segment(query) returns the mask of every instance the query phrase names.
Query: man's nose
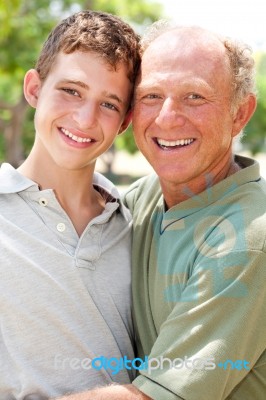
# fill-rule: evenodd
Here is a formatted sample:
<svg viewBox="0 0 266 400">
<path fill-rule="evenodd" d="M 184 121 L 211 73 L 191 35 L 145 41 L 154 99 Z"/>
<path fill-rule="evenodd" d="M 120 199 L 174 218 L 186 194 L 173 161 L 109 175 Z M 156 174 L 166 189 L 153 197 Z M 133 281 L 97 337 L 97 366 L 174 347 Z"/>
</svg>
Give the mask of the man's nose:
<svg viewBox="0 0 266 400">
<path fill-rule="evenodd" d="M 159 113 L 155 121 L 158 126 L 163 129 L 170 129 L 174 127 L 180 127 L 184 125 L 185 123 L 185 118 L 183 113 L 182 113 L 180 104 L 175 100 L 168 98 L 166 98 L 163 103 Z"/>
</svg>

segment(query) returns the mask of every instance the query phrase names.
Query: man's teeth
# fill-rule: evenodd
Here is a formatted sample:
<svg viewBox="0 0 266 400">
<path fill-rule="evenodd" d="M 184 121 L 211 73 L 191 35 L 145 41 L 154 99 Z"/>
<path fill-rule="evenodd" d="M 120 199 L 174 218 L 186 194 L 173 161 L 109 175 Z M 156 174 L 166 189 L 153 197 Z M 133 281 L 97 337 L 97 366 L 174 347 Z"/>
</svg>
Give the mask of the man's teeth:
<svg viewBox="0 0 266 400">
<path fill-rule="evenodd" d="M 161 146 L 167 147 L 184 146 L 191 144 L 194 140 L 194 139 L 190 138 L 192 139 L 184 139 L 173 141 L 168 141 L 161 139 L 157 139 L 158 144 Z"/>
<path fill-rule="evenodd" d="M 65 135 L 69 137 L 73 140 L 80 143 L 91 142 L 92 140 L 93 139 L 87 138 L 82 138 L 75 135 L 74 135 L 66 129 L 62 128 L 61 129 L 61 130 Z"/>
</svg>

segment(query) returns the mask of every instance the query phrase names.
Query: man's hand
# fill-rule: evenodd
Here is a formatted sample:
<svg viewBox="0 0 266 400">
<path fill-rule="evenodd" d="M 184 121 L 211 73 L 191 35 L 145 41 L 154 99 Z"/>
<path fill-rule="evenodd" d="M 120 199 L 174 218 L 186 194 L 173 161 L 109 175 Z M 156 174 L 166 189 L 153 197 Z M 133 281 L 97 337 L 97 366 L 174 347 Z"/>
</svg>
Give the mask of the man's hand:
<svg viewBox="0 0 266 400">
<path fill-rule="evenodd" d="M 147 396 L 132 385 L 112 385 L 99 389 L 97 389 L 82 393 L 78 394 L 71 395 L 58 398 L 58 400 L 153 400 Z"/>
</svg>

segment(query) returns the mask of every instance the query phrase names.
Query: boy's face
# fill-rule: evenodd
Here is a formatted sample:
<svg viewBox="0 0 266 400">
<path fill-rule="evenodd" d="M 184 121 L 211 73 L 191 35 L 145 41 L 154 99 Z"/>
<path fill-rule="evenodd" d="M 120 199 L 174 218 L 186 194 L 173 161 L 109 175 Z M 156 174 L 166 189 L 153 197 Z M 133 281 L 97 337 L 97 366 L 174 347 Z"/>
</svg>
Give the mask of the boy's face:
<svg viewBox="0 0 266 400">
<path fill-rule="evenodd" d="M 35 70 L 30 70 L 25 77 L 25 96 L 31 106 L 36 107 L 35 121 L 36 137 L 35 144 L 39 157 L 67 169 L 80 169 L 94 164 L 97 157 L 107 150 L 111 145 L 117 134 L 126 129 L 130 119 L 127 113 L 132 85 L 127 77 L 127 69 L 125 65 L 120 65 L 115 72 L 109 65 L 102 61 L 96 53 L 76 52 L 69 54 L 59 53 L 55 64 L 44 82 L 40 81 L 38 74 Z"/>
</svg>

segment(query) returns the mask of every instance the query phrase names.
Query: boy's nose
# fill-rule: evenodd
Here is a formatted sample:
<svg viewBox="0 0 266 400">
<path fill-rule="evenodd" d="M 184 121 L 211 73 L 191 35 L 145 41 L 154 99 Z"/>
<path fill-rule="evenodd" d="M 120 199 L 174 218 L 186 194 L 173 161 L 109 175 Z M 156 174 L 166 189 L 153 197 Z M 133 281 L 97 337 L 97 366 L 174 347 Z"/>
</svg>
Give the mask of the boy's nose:
<svg viewBox="0 0 266 400">
<path fill-rule="evenodd" d="M 74 113 L 73 117 L 78 124 L 80 128 L 84 130 L 85 129 L 93 128 L 97 123 L 97 105 L 92 103 L 88 104 L 85 104 L 76 109 Z"/>
</svg>

